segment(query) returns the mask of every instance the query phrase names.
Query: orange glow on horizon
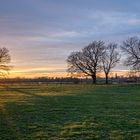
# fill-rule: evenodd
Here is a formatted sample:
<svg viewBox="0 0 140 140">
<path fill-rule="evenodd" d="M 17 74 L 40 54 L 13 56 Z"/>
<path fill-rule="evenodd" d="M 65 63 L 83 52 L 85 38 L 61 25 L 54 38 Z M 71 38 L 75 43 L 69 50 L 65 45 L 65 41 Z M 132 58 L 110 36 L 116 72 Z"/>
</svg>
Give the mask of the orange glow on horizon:
<svg viewBox="0 0 140 140">
<path fill-rule="evenodd" d="M 10 71 L 9 75 L 7 76 L 10 78 L 14 78 L 18 77 L 23 78 L 30 78 L 45 77 L 68 77 L 68 74 L 65 72 L 44 72 L 46 73 L 42 72 L 44 73 L 38 72 L 36 72 L 32 71 L 34 72 L 20 71 Z"/>
<path fill-rule="evenodd" d="M 68 77 L 71 75 L 66 72 L 43 72 L 37 71 L 39 72 L 31 71 L 25 71 L 17 70 L 19 71 L 13 70 L 11 71 L 10 72 L 8 76 L 10 78 L 18 78 L 16 77 L 25 78 L 30 78 L 45 77 Z M 116 71 L 110 72 L 109 77 L 115 77 L 116 75 L 119 76 L 127 76 L 129 71 L 127 70 L 120 70 Z M 99 77 L 105 77 L 104 74 L 104 72 L 101 72 L 96 75 Z"/>
</svg>

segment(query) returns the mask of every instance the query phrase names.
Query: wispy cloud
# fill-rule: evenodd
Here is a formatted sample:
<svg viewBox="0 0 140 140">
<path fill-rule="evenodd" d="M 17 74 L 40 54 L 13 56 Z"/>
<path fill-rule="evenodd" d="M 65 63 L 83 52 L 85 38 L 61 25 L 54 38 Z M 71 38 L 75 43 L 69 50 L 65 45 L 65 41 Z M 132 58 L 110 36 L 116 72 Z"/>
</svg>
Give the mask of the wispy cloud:
<svg viewBox="0 0 140 140">
<path fill-rule="evenodd" d="M 138 18 L 139 19 L 133 18 L 135 19 L 129 19 L 128 22 L 130 25 L 135 25 L 133 26 L 137 25 L 140 25 L 140 19 Z"/>
<path fill-rule="evenodd" d="M 101 39 L 106 41 L 110 40 L 120 42 L 125 39 L 129 36 L 134 35 L 139 35 L 140 31 L 140 7 L 139 9 L 140 2 L 139 0 L 135 0 L 135 3 L 131 0 L 127 0 L 127 5 L 125 0 L 110 0 L 106 1 L 100 0 L 73 0 L 69 1 L 63 0 L 46 0 L 23 0 L 25 1 L 14 0 L 10 3 L 9 0 L 3 0 L 0 5 L 0 38 L 1 46 L 5 46 L 9 49 L 12 56 L 12 64 L 15 66 L 14 69 L 22 70 L 26 69 L 51 68 L 59 72 L 61 69 L 66 69 L 66 59 L 71 51 L 78 50 L 86 45 L 92 41 Z M 123 69 L 122 66 L 117 66 L 121 69 Z"/>
</svg>

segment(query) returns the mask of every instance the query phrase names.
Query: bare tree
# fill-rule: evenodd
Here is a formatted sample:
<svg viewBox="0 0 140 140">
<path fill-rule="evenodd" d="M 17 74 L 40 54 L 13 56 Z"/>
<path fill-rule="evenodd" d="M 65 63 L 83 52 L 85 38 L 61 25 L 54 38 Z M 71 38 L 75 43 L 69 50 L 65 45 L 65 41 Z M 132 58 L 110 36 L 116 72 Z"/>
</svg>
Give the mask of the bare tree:
<svg viewBox="0 0 140 140">
<path fill-rule="evenodd" d="M 93 81 L 93 83 L 96 83 L 96 76 L 97 72 L 101 70 L 101 60 L 103 59 L 101 59 L 104 52 L 104 42 L 102 41 L 93 41 L 93 42 L 84 48 L 83 47 L 82 51 L 76 52 L 71 53 L 68 57 L 67 61 L 68 65 L 68 72 L 75 73 L 83 73 L 88 76 L 92 77 Z"/>
<path fill-rule="evenodd" d="M 11 68 L 12 67 L 7 64 L 10 63 L 11 58 L 9 52 L 10 51 L 6 48 L 0 48 L 0 75 L 2 76 L 6 74 L 4 73 L 7 73 Z"/>
<path fill-rule="evenodd" d="M 123 42 L 123 43 L 122 47 L 121 47 L 123 51 L 127 56 L 126 61 L 125 59 L 125 64 L 126 66 L 130 66 L 132 70 L 140 70 L 140 39 L 139 39 L 136 37 L 132 37 L 130 38 Z"/>
<path fill-rule="evenodd" d="M 105 74 L 106 80 L 106 84 L 108 84 L 108 76 L 112 68 L 114 68 L 116 65 L 120 60 L 120 56 L 118 52 L 117 51 L 117 44 L 113 43 L 112 43 L 108 44 L 108 45 L 105 49 L 105 51 L 102 57 L 103 69 Z"/>
</svg>

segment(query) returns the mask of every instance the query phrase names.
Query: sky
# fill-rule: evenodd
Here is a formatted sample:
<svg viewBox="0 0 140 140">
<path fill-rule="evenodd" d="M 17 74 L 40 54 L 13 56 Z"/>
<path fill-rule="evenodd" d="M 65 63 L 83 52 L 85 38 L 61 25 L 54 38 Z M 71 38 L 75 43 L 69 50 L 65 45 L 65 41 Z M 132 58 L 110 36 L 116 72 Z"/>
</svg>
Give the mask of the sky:
<svg viewBox="0 0 140 140">
<path fill-rule="evenodd" d="M 66 60 L 69 54 L 73 51 L 79 50 L 87 45 L 94 40 L 102 40 L 108 42 L 115 42 L 120 44 L 130 36 L 139 36 L 140 30 L 140 0 L 73 0 L 0 0 L 0 47 L 5 47 L 9 49 L 12 59 L 11 64 L 13 67 L 10 75 L 15 77 L 19 76 L 23 77 L 42 76 L 67 76 L 66 72 L 67 66 Z M 116 70 L 126 70 L 127 68 L 123 66 L 122 61 L 116 68 Z"/>
</svg>

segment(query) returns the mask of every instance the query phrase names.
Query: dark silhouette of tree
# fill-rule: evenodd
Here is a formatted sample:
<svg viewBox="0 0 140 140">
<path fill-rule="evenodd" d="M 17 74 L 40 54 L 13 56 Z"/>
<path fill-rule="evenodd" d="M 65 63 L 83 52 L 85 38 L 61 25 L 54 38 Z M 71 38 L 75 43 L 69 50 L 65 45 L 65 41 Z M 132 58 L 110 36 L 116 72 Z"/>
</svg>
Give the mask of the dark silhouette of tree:
<svg viewBox="0 0 140 140">
<path fill-rule="evenodd" d="M 106 80 L 106 84 L 108 84 L 108 76 L 112 68 L 114 68 L 119 61 L 120 60 L 120 56 L 118 52 L 117 51 L 117 44 L 113 43 L 112 43 L 108 44 L 108 45 L 105 49 L 105 51 L 102 57 L 103 69 L 105 74 Z"/>
<path fill-rule="evenodd" d="M 124 63 L 126 66 L 130 66 L 132 70 L 140 70 L 140 39 L 139 39 L 136 37 L 132 37 L 130 38 L 123 42 L 123 43 L 122 47 L 121 47 L 123 51 L 126 55 L 127 57 Z"/>
<path fill-rule="evenodd" d="M 0 75 L 3 76 L 11 69 L 11 66 L 7 65 L 10 63 L 11 59 L 9 52 L 10 51 L 6 48 L 0 48 Z"/>
<path fill-rule="evenodd" d="M 67 61 L 68 65 L 68 72 L 73 73 L 83 73 L 88 76 L 92 77 L 93 81 L 93 83 L 96 83 L 96 76 L 97 72 L 101 70 L 101 66 L 102 56 L 104 52 L 104 42 L 102 41 L 93 41 L 93 42 L 84 48 L 83 47 L 82 51 L 76 52 L 71 53 L 68 57 Z"/>
</svg>

